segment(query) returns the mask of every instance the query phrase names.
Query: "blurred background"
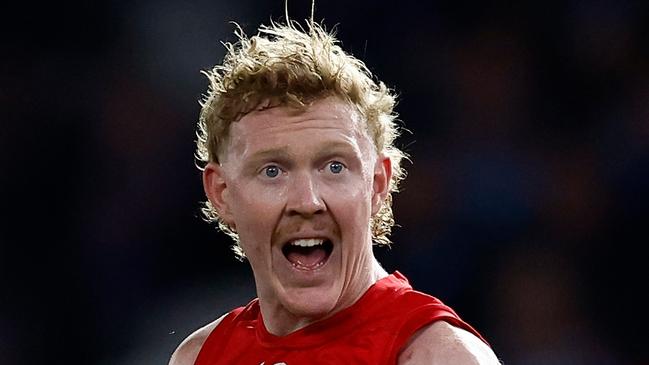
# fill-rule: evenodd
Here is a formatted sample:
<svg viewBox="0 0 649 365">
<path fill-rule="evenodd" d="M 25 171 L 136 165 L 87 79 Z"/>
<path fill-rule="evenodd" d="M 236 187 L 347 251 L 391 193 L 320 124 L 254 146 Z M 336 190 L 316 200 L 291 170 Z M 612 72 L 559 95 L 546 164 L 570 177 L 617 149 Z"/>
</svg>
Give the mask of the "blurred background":
<svg viewBox="0 0 649 365">
<path fill-rule="evenodd" d="M 344 49 L 361 58 L 378 77 L 398 92 L 400 119 L 408 130 L 398 142 L 412 157 L 403 191 L 395 197 L 396 228 L 393 249 L 375 249 L 386 269 L 404 272 L 415 287 L 441 298 L 484 334 L 505 364 L 649 364 L 647 329 L 647 256 L 640 250 L 649 243 L 649 2 L 614 1 L 452 2 L 331 0 L 316 3 L 316 19 L 336 27 Z M 0 212 L 0 364 L 165 364 L 177 344 L 195 329 L 255 297 L 249 266 L 234 259 L 227 238 L 199 218 L 199 203 L 203 198 L 200 176 L 193 159 L 198 102 L 208 85 L 200 71 L 220 62 L 224 53 L 220 41 L 234 41 L 232 19 L 251 35 L 259 24 L 283 18 L 284 1 L 188 1 L 11 2 L 3 5 L 0 37 Z M 309 1 L 289 1 L 289 13 L 300 21 L 310 15 Z"/>
</svg>

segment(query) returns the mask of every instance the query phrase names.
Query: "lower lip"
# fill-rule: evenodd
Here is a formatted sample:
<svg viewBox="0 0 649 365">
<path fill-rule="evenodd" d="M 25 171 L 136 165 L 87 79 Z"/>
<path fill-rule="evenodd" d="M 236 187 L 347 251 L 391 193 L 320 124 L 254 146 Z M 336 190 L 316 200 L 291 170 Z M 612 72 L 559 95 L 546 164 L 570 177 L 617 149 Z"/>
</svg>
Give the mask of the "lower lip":
<svg viewBox="0 0 649 365">
<path fill-rule="evenodd" d="M 335 246 L 330 253 L 322 260 L 314 264 L 310 265 L 306 265 L 299 262 L 291 262 L 282 252 L 282 255 L 285 261 L 291 268 L 294 272 L 298 272 L 302 274 L 315 274 L 324 270 L 334 254 Z"/>
<path fill-rule="evenodd" d="M 289 261 L 289 262 L 294 269 L 305 272 L 311 272 L 316 271 L 322 268 L 328 262 L 331 255 L 330 253 L 325 259 L 315 264 L 311 265 L 305 265 L 299 262 L 295 263 Z"/>
</svg>

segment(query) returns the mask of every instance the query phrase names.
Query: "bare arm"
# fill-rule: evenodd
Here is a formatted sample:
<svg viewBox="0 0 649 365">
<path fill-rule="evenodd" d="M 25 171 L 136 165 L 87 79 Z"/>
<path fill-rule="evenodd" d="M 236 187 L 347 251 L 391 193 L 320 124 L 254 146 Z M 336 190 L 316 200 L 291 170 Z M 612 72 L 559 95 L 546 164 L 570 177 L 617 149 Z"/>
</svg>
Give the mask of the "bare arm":
<svg viewBox="0 0 649 365">
<path fill-rule="evenodd" d="M 216 320 L 197 330 L 186 338 L 177 348 L 172 355 L 168 365 L 193 365 L 202 346 L 211 332 L 222 320 L 227 314 L 227 313 Z"/>
<path fill-rule="evenodd" d="M 398 365 L 445 365 L 449 364 L 460 365 L 501 365 L 493 351 L 482 341 L 471 333 L 443 321 L 437 321 L 415 333 L 399 356 Z"/>
</svg>

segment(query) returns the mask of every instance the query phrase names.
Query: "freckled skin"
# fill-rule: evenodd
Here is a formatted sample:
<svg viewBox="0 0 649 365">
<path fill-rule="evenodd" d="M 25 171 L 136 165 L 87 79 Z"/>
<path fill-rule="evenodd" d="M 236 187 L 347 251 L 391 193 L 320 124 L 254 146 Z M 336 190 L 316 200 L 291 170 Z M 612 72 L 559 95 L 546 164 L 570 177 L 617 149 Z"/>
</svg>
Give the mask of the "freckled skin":
<svg viewBox="0 0 649 365">
<path fill-rule="evenodd" d="M 218 164 L 210 163 L 204 171 L 204 184 L 207 195 L 223 219 L 236 229 L 240 237 L 240 242 L 253 270 L 264 323 L 270 332 L 277 335 L 285 335 L 316 321 L 327 317 L 351 305 L 376 281 L 387 274 L 380 267 L 373 256 L 369 221 L 386 196 L 391 172 L 390 159 L 377 152 L 366 132 L 364 123 L 354 109 L 336 98 L 329 98 L 315 102 L 304 113 L 285 107 L 274 107 L 251 112 L 231 126 L 229 142 Z M 333 242 L 333 250 L 327 262 L 315 271 L 303 272 L 295 269 L 284 256 L 281 250 L 286 241 L 297 238 L 324 238 Z"/>
</svg>

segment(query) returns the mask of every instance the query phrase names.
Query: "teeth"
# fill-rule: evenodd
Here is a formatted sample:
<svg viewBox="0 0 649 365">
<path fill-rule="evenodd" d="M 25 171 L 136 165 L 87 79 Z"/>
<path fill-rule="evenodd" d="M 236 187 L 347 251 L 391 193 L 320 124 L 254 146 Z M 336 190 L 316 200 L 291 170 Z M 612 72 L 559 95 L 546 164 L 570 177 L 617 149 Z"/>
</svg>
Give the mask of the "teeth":
<svg viewBox="0 0 649 365">
<path fill-rule="evenodd" d="M 292 240 L 291 245 L 303 247 L 312 247 L 318 245 L 320 245 L 324 243 L 324 239 L 299 239 L 294 241 L 293 242 Z"/>
</svg>

